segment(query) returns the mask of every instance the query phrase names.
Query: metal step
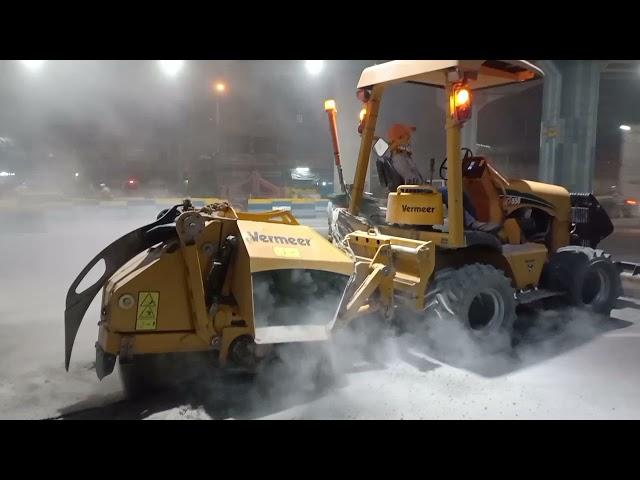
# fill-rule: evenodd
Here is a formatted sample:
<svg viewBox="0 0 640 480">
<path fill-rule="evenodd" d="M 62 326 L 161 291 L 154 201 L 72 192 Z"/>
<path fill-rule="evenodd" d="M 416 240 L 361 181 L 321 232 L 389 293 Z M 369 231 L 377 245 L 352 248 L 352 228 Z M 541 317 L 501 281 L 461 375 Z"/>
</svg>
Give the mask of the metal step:
<svg viewBox="0 0 640 480">
<path fill-rule="evenodd" d="M 631 262 L 623 262 L 619 261 L 615 263 L 621 272 L 627 273 L 633 276 L 640 275 L 640 264 Z"/>
<path fill-rule="evenodd" d="M 564 292 L 555 291 L 543 289 L 533 289 L 520 292 L 516 292 L 516 299 L 519 304 L 525 304 L 530 303 L 547 298 L 553 297 L 560 296 L 564 295 Z"/>
</svg>

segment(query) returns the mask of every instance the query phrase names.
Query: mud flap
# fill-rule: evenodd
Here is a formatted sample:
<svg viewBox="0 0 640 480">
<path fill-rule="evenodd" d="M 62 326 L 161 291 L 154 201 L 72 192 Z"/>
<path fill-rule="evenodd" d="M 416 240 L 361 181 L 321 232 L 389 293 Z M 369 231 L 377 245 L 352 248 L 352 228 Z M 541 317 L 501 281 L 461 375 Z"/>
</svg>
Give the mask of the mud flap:
<svg viewBox="0 0 640 480">
<path fill-rule="evenodd" d="M 96 373 L 99 379 L 100 380 L 112 373 L 115 366 L 116 359 L 116 355 L 108 353 L 107 354 L 97 342 L 96 345 Z"/>
<path fill-rule="evenodd" d="M 103 287 L 109 278 L 132 258 L 147 249 L 157 244 L 178 236 L 174 226 L 169 224 L 173 223 L 179 214 L 178 208 L 183 205 L 175 205 L 156 221 L 133 231 L 125 235 L 108 246 L 89 262 L 74 281 L 68 291 L 66 299 L 65 320 L 65 367 L 68 371 L 74 341 L 84 316 L 95 296 Z M 105 260 L 105 273 L 92 285 L 78 294 L 77 288 L 85 277 L 100 260 Z"/>
</svg>

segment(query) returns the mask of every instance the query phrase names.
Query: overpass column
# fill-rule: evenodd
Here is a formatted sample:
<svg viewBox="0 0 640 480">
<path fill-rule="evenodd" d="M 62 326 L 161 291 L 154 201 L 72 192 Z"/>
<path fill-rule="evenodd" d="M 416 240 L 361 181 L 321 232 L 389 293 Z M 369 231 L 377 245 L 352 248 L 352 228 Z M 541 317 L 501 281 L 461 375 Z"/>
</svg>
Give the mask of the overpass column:
<svg viewBox="0 0 640 480">
<path fill-rule="evenodd" d="M 538 63 L 545 73 L 543 96 L 543 107 L 540 144 L 539 176 L 542 181 L 560 184 L 573 191 L 591 191 L 595 159 L 595 148 L 597 124 L 597 110 L 599 94 L 599 82 L 602 62 L 580 60 L 578 61 L 539 61 Z"/>
<path fill-rule="evenodd" d="M 559 137 L 560 123 L 560 115 L 562 84 L 562 75 L 559 68 L 554 61 L 548 60 L 542 60 L 537 62 L 539 66 L 545 73 L 543 88 L 543 103 L 540 136 L 539 165 L 539 179 L 544 182 L 553 183 L 557 180 L 556 170 L 556 166 L 560 161 L 562 156 L 561 141 Z"/>
</svg>

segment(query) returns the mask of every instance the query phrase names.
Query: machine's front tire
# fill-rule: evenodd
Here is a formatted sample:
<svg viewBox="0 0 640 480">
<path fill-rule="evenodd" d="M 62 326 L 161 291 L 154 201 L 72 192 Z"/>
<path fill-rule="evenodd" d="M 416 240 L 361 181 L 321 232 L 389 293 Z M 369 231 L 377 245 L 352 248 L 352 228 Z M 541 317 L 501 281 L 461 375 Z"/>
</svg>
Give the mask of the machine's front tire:
<svg viewBox="0 0 640 480">
<path fill-rule="evenodd" d="M 119 362 L 118 367 L 122 385 L 127 398 L 134 399 L 162 389 L 163 386 L 158 377 L 158 365 L 161 361 L 158 355 L 142 355 L 134 357 L 130 362 L 124 363 Z"/>
<path fill-rule="evenodd" d="M 259 367 L 254 379 L 254 385 L 258 395 L 269 398 L 282 398 L 292 394 L 298 394 L 311 389 L 316 393 L 324 393 L 336 383 L 338 377 L 335 366 L 328 352 L 321 350 L 317 350 L 310 346 L 305 350 L 305 346 L 298 345 L 284 346 L 290 350 L 290 354 L 281 359 L 277 354 L 268 359 Z"/>
<path fill-rule="evenodd" d="M 483 352 L 492 353 L 509 350 L 511 346 L 511 337 L 516 314 L 516 303 L 510 279 L 505 276 L 503 272 L 490 265 L 482 264 L 470 264 L 457 269 L 446 268 L 437 272 L 426 296 L 426 315 L 439 322 L 457 322 Z M 449 332 L 436 340 L 443 343 L 458 342 L 455 332 Z"/>
<path fill-rule="evenodd" d="M 119 363 L 119 371 L 122 384 L 127 398 L 132 399 L 139 398 L 152 393 L 170 389 L 194 380 L 205 373 L 208 369 L 212 368 L 207 352 L 196 352 L 192 353 L 154 354 L 135 355 L 128 363 Z"/>
</svg>

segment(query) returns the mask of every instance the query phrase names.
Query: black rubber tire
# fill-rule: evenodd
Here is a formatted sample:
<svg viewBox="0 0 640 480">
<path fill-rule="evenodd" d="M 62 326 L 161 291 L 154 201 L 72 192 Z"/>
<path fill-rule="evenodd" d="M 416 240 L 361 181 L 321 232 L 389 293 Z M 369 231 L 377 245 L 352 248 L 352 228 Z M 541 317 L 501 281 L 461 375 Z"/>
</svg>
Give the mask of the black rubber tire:
<svg viewBox="0 0 640 480">
<path fill-rule="evenodd" d="M 598 314 L 609 316 L 617 299 L 622 293 L 620 273 L 608 255 L 601 250 L 597 250 L 585 247 L 571 247 L 561 249 L 551 257 L 544 271 L 543 284 L 547 288 L 566 292 L 565 300 L 568 305 L 583 309 Z"/>
<path fill-rule="evenodd" d="M 136 355 L 127 363 L 119 363 L 119 371 L 121 380 L 126 396 L 131 399 L 142 397 L 152 393 L 175 388 L 195 380 L 203 375 L 213 367 L 209 352 L 197 352 L 193 353 L 157 354 Z"/>
<path fill-rule="evenodd" d="M 516 301 L 510 279 L 505 276 L 503 272 L 490 265 L 476 263 L 456 269 L 447 268 L 437 272 L 426 294 L 426 315 L 436 321 L 455 321 L 459 323 L 483 352 L 492 353 L 510 350 L 511 345 L 513 326 L 516 316 Z M 488 308 L 489 299 L 493 303 L 492 308 Z"/>
<path fill-rule="evenodd" d="M 163 382 L 159 382 L 158 373 L 160 369 L 158 366 L 159 360 L 157 355 L 140 355 L 126 363 L 119 363 L 118 367 L 123 388 L 126 396 L 130 399 L 138 398 L 163 389 Z"/>
<path fill-rule="evenodd" d="M 336 369 L 328 352 L 318 350 L 309 345 L 292 345 L 287 348 L 295 348 L 297 351 L 292 358 L 299 357 L 300 362 L 287 361 L 282 359 L 276 354 L 259 366 L 258 370 L 254 377 L 254 389 L 260 396 L 268 398 L 276 398 L 299 393 L 305 390 L 305 387 L 311 387 L 315 393 L 324 393 L 336 383 L 337 379 Z M 304 354 L 305 350 L 309 353 Z"/>
<path fill-rule="evenodd" d="M 393 325 L 382 317 L 380 311 L 366 314 L 354 319 L 344 328 L 339 328 L 333 333 L 330 341 L 327 345 L 324 355 L 328 356 L 329 367 L 334 371 L 337 381 L 341 380 L 344 372 L 348 371 L 356 364 L 363 362 L 374 364 L 382 363 L 386 344 L 386 340 L 394 336 Z"/>
<path fill-rule="evenodd" d="M 330 390 L 336 382 L 336 371 L 331 357 L 327 354 L 323 354 L 318 360 L 313 375 L 312 379 L 315 393 L 324 393 Z"/>
</svg>

